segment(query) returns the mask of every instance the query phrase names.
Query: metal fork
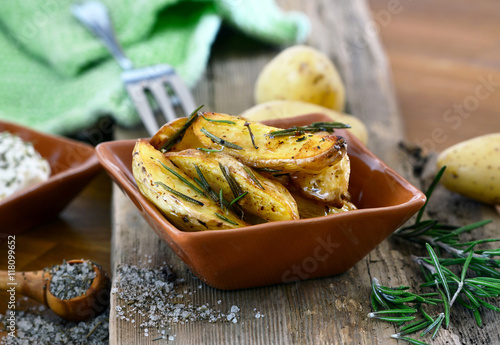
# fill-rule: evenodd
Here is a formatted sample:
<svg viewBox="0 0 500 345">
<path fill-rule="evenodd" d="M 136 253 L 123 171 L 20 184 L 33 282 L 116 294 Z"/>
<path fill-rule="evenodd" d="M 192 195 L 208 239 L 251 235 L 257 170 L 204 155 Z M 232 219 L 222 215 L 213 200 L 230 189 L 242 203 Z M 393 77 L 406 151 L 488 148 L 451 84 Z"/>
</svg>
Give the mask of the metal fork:
<svg viewBox="0 0 500 345">
<path fill-rule="evenodd" d="M 151 93 L 167 121 L 171 121 L 178 117 L 174 106 L 178 105 L 186 116 L 196 109 L 194 100 L 186 85 L 169 64 L 162 64 L 141 68 L 134 68 L 132 61 L 126 56 L 116 38 L 107 9 L 103 4 L 96 0 L 72 5 L 71 12 L 83 25 L 101 41 L 124 71 L 121 76 L 129 95 L 133 102 L 149 134 L 154 135 L 160 127 L 147 96 L 147 90 Z M 170 96 L 166 88 L 170 88 Z"/>
</svg>

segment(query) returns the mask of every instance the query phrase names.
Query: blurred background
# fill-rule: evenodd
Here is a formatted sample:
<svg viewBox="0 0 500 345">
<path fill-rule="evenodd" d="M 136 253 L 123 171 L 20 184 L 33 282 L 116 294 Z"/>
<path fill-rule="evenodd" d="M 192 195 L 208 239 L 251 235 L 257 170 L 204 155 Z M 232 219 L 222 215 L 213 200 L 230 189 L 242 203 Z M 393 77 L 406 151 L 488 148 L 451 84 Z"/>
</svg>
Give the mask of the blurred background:
<svg viewBox="0 0 500 345">
<path fill-rule="evenodd" d="M 440 151 L 453 144 L 476 136 L 500 131 L 500 23 L 498 19 L 500 15 L 500 2 L 493 0 L 440 0 L 400 1 L 402 10 L 397 14 L 387 17 L 387 10 L 392 0 L 369 0 L 374 20 L 380 23 L 380 36 L 391 66 L 397 98 L 404 121 L 407 140 L 428 149 Z"/>
</svg>

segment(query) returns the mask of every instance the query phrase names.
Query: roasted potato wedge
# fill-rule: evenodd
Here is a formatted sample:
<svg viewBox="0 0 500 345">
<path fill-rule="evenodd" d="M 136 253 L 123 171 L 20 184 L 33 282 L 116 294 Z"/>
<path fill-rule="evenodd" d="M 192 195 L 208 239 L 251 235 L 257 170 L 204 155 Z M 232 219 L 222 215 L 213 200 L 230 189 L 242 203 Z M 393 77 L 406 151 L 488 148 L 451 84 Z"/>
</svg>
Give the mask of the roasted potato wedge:
<svg viewBox="0 0 500 345">
<path fill-rule="evenodd" d="M 193 179 L 199 177 L 196 167 L 201 171 L 203 176 L 216 194 L 222 189 L 224 198 L 229 201 L 236 198 L 222 170 L 226 168 L 228 173 L 236 182 L 243 193 L 248 192 L 245 196 L 237 202 L 243 210 L 268 221 L 273 221 L 299 219 L 299 215 L 295 201 L 286 188 L 277 181 L 273 181 L 263 176 L 247 167 L 231 156 L 226 154 L 213 152 L 209 153 L 196 150 L 187 150 L 179 152 L 169 152 L 164 155 L 170 160 L 180 169 Z"/>
<path fill-rule="evenodd" d="M 177 133 L 182 130 L 188 120 L 187 118 L 179 118 L 162 126 L 156 134 L 151 138 L 150 143 L 155 149 L 161 150 L 167 142 L 170 139 Z M 170 151 L 180 151 L 191 148 L 195 148 L 203 146 L 196 136 L 193 131 L 193 127 L 189 126 L 185 131 L 179 138 L 178 142 L 173 146 L 171 147 Z"/>
<path fill-rule="evenodd" d="M 346 154 L 338 163 L 332 164 L 325 168 L 319 174 L 311 174 L 300 172 L 290 174 L 292 182 L 300 191 L 304 196 L 333 205 L 336 207 L 342 207 L 345 201 L 349 201 L 350 197 L 348 190 L 350 171 L 350 163 L 349 158 Z"/>
<path fill-rule="evenodd" d="M 200 192 L 193 180 L 156 149 L 145 140 L 139 139 L 134 147 L 132 167 L 134 177 L 142 194 L 156 206 L 174 226 L 185 231 L 196 231 L 214 229 L 230 229 L 249 225 L 230 212 L 225 212 L 213 201 Z M 181 175 L 191 186 L 175 175 Z M 216 214 L 223 215 L 224 219 Z M 164 167 L 169 167 L 170 171 Z M 192 201 L 186 200 L 188 198 Z"/>
<path fill-rule="evenodd" d="M 278 169 L 288 172 L 300 171 L 308 173 L 316 173 L 328 166 L 341 160 L 346 155 L 346 143 L 344 139 L 333 135 L 323 136 L 312 134 L 306 134 L 302 136 L 281 136 L 273 137 L 268 134 L 281 129 L 257 123 L 251 123 L 250 128 L 253 134 L 254 143 L 251 138 L 248 123 L 244 118 L 216 113 L 205 113 L 204 117 L 200 117 L 193 123 L 193 131 L 205 148 L 220 149 L 224 146 L 224 152 L 236 158 L 245 165 L 257 168 L 269 168 Z M 234 124 L 222 122 L 222 121 L 230 121 Z"/>
<path fill-rule="evenodd" d="M 298 193 L 291 193 L 297 203 L 298 208 L 301 219 L 313 218 L 318 217 L 344 212 L 357 209 L 355 205 L 348 201 L 344 202 L 344 203 L 341 207 L 337 207 L 320 201 L 310 199 L 305 197 Z"/>
</svg>

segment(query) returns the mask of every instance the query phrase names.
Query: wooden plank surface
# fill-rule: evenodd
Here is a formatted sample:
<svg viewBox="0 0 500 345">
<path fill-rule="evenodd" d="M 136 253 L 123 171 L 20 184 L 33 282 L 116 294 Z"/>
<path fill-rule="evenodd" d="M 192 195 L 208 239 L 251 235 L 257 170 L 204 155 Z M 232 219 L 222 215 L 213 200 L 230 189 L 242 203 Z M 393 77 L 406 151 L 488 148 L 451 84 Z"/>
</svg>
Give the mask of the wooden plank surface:
<svg viewBox="0 0 500 345">
<path fill-rule="evenodd" d="M 113 195 L 113 267 L 123 264 L 134 264 L 143 267 L 156 267 L 166 262 L 185 280 L 185 288 L 196 293 L 193 303 L 216 305 L 220 299 L 224 310 L 236 304 L 241 310 L 238 324 L 197 322 L 186 324 L 172 324 L 168 333 L 175 334 L 174 344 L 382 344 L 396 343 L 388 338 L 395 330 L 394 326 L 366 319 L 369 310 L 369 288 L 372 277 L 377 277 L 387 285 L 407 284 L 416 287 L 421 281 L 418 270 L 409 259 L 410 253 L 424 254 L 421 249 L 389 239 L 384 242 L 351 270 L 339 276 L 294 283 L 237 291 L 221 291 L 202 284 L 155 234 L 143 220 L 129 200 L 115 187 Z M 398 113 L 386 59 L 377 37 L 367 30 L 367 23 L 371 20 L 364 0 L 345 1 L 319 0 L 312 1 L 282 0 L 278 3 L 285 9 L 305 11 L 311 19 L 314 29 L 308 43 L 327 53 L 337 65 L 346 84 L 348 99 L 348 111 L 366 122 L 370 132 L 370 149 L 395 169 L 419 185 L 420 181 L 410 175 L 411 167 L 404 154 L 397 150 L 397 145 L 403 138 L 402 124 Z M 236 114 L 251 106 L 253 85 L 260 69 L 277 51 L 266 49 L 251 42 L 245 42 L 250 48 L 246 51 L 229 45 L 234 38 L 230 32 L 220 39 L 205 77 L 194 91 L 197 102 L 207 104 L 207 109 Z M 434 344 L 456 344 L 499 343 L 496 314 L 485 312 L 485 327 L 478 329 L 466 311 L 460 310 L 452 320 L 452 327 L 441 335 Z M 496 227 L 500 222 L 492 210 L 440 190 L 432 211 L 458 224 L 486 216 L 496 219 Z M 112 294 L 110 322 L 110 344 L 158 344 L 131 323 L 117 318 L 115 308 L 119 303 Z M 479 234 L 493 236 L 494 224 Z M 254 308 L 266 315 L 256 320 Z M 137 136 L 128 132 L 126 136 Z"/>
<path fill-rule="evenodd" d="M 417 1 L 369 0 L 373 15 L 392 66 L 397 97 L 405 124 L 405 131 L 407 139 L 427 148 L 440 151 L 455 143 L 480 135 L 500 130 L 498 118 L 500 103 L 500 46 L 498 42 L 500 35 L 500 25 L 498 21 L 500 14 L 500 2 L 496 0 L 481 0 L 477 1 L 461 0 L 421 0 Z M 487 89 L 481 88 L 482 80 L 491 79 L 495 82 Z M 399 3 L 396 7 L 390 4 Z"/>
</svg>

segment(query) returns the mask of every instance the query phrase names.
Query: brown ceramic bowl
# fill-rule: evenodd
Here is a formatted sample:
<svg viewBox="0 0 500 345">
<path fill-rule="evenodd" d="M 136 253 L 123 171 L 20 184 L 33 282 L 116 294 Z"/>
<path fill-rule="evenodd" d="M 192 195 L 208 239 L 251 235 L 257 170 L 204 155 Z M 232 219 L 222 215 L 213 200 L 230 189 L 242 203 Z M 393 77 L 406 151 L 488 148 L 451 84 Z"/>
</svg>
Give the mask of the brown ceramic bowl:
<svg viewBox="0 0 500 345">
<path fill-rule="evenodd" d="M 0 234 L 18 234 L 57 215 L 83 188 L 101 169 L 99 162 L 95 154 L 95 150 L 92 146 L 68 139 L 41 133 L 15 124 L 0 121 L 0 132 L 8 131 L 19 136 L 25 141 L 33 143 L 35 149 L 49 162 L 51 169 L 51 175 L 47 181 L 31 186 L 0 201 Z"/>
<path fill-rule="evenodd" d="M 346 131 L 338 130 L 337 134 L 346 137 L 352 167 L 350 189 L 353 201 L 360 209 L 344 213 L 308 219 L 272 222 L 230 230 L 215 230 L 200 232 L 183 232 L 171 225 L 155 206 L 143 197 L 137 187 L 131 171 L 132 151 L 136 140 L 117 141 L 100 144 L 97 148 L 97 154 L 102 164 L 117 184 L 125 191 L 154 230 L 199 278 L 209 285 L 222 289 L 239 289 L 334 275 L 347 271 L 413 215 L 425 203 L 425 195 L 369 152 L 367 148 Z M 330 121 L 325 115 L 316 114 L 266 122 L 271 125 L 284 128 L 308 124 L 315 121 Z"/>
</svg>

